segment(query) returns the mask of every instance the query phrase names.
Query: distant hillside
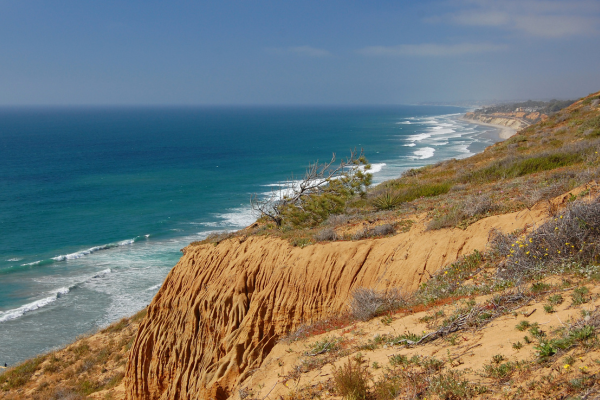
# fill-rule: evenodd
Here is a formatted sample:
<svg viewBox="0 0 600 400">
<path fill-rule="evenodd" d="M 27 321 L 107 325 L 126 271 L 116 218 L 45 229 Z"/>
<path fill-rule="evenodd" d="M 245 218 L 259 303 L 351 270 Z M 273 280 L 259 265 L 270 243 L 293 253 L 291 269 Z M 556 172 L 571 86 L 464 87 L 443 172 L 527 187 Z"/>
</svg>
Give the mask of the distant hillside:
<svg viewBox="0 0 600 400">
<path fill-rule="evenodd" d="M 534 123 L 547 120 L 548 116 L 574 103 L 574 100 L 551 100 L 547 102 L 529 100 L 525 102 L 500 104 L 486 107 L 465 114 L 465 118 L 471 120 L 494 124 L 508 126 L 517 130 L 522 129 Z"/>
</svg>

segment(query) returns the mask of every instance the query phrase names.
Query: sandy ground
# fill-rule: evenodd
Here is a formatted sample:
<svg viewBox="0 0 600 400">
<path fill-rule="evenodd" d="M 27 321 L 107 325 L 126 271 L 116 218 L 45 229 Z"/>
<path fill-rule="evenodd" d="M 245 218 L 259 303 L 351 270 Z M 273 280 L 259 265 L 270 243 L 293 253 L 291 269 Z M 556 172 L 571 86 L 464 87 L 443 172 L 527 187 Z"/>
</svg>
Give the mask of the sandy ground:
<svg viewBox="0 0 600 400">
<path fill-rule="evenodd" d="M 487 123 L 476 120 L 464 118 L 465 117 L 461 117 L 460 120 L 475 124 L 493 127 L 498 128 L 499 130 L 498 134 L 499 138 L 504 140 L 507 139 L 516 134 L 516 130 L 512 128 L 506 126 Z"/>
</svg>

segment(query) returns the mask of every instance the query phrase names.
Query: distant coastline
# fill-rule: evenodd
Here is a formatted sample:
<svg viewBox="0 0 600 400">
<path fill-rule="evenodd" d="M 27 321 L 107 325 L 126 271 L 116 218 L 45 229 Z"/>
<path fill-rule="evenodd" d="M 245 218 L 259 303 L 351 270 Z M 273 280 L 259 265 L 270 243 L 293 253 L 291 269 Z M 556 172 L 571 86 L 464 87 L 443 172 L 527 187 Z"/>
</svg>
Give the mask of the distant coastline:
<svg viewBox="0 0 600 400">
<path fill-rule="evenodd" d="M 507 139 L 511 137 L 517 133 L 515 129 L 507 126 L 495 124 L 488 123 L 473 119 L 465 118 L 464 116 L 457 119 L 471 123 L 485 126 L 494 127 L 499 129 L 498 136 L 503 140 Z"/>
</svg>

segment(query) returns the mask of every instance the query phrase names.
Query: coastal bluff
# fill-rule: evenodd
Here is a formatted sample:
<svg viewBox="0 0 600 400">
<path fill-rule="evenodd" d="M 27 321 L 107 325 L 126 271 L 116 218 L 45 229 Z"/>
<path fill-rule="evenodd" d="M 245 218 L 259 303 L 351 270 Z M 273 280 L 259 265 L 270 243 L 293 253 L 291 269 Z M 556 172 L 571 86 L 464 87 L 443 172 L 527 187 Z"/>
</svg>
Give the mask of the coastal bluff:
<svg viewBox="0 0 600 400">
<path fill-rule="evenodd" d="M 530 125 L 531 125 L 531 121 L 527 121 L 524 117 L 526 116 L 517 116 L 516 113 L 495 113 L 491 115 L 473 112 L 467 112 L 463 118 L 468 121 L 480 122 L 488 124 L 505 126 L 514 129 L 518 131 L 525 128 Z"/>
<path fill-rule="evenodd" d="M 345 313 L 352 290 L 362 287 L 381 289 L 400 288 L 405 291 L 413 291 L 439 269 L 463 255 L 486 248 L 492 229 L 508 232 L 523 229 L 544 219 L 547 215 L 546 209 L 541 205 L 528 210 L 485 218 L 464 229 L 426 230 L 422 214 L 409 231 L 387 238 L 356 241 L 340 241 L 295 248 L 284 240 L 261 236 L 240 237 L 213 244 L 191 245 L 182 250 L 183 256 L 167 277 L 163 285 L 149 306 L 147 316 L 142 322 L 130 352 L 124 383 L 127 400 L 208 399 L 222 400 L 233 396 L 242 383 L 260 366 L 281 337 L 305 323 Z"/>
</svg>

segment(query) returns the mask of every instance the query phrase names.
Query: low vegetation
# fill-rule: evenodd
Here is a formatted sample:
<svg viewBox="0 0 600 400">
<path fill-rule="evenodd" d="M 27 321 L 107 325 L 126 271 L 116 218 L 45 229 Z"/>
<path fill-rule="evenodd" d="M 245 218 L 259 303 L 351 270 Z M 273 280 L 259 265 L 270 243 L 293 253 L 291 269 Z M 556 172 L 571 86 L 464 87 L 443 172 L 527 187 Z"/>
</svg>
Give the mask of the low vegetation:
<svg viewBox="0 0 600 400">
<path fill-rule="evenodd" d="M 85 399 L 95 393 L 102 393 L 102 399 L 112 399 L 121 398 L 115 388 L 121 384 L 124 376 L 127 354 L 133 342 L 139 323 L 146 314 L 146 309 L 129 318 L 122 319 L 94 334 L 79 338 L 77 341 L 61 350 L 54 351 L 37 357 L 9 369 L 0 375 L 0 397 L 9 400 L 49 400 L 72 400 Z"/>
</svg>

